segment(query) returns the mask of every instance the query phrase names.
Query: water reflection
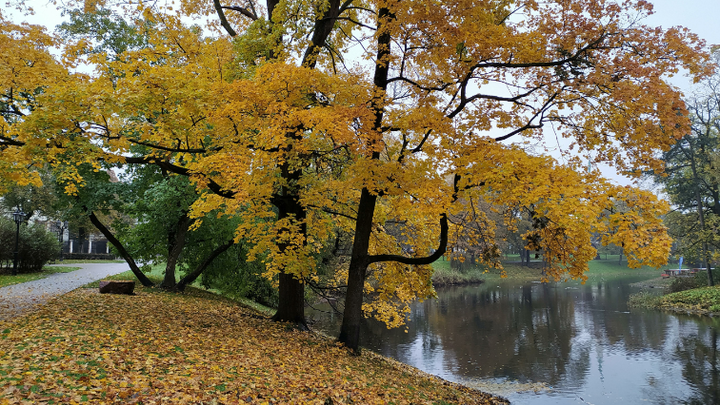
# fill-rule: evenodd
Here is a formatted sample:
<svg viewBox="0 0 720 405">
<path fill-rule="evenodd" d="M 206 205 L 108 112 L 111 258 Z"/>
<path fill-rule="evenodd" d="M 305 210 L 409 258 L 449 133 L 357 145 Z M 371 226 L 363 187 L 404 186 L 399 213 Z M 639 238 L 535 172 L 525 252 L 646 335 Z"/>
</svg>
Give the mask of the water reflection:
<svg viewBox="0 0 720 405">
<path fill-rule="evenodd" d="M 720 404 L 720 386 L 717 357 L 719 323 L 714 319 L 675 316 L 653 311 L 629 311 L 626 305 L 628 295 L 636 290 L 629 286 L 633 278 L 595 283 L 583 286 L 563 284 L 504 284 L 456 287 L 439 290 L 437 299 L 415 304 L 406 334 L 403 330 L 389 330 L 378 322 L 366 322 L 363 346 L 452 381 L 543 382 L 553 387 L 550 392 L 514 394 L 508 396 L 516 404 L 566 404 L 587 403 L 598 404 L 637 403 L 670 404 Z M 324 317 L 316 326 L 333 333 L 338 323 Z"/>
</svg>

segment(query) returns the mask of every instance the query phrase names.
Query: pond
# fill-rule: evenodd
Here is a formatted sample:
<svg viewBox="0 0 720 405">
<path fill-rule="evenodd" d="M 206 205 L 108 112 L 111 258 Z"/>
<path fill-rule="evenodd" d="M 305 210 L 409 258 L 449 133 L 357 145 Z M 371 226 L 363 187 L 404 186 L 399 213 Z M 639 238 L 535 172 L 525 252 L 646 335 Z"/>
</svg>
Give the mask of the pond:
<svg viewBox="0 0 720 405">
<path fill-rule="evenodd" d="M 626 277 L 586 283 L 521 283 L 507 282 L 437 289 L 438 298 L 413 305 L 406 334 L 403 329 L 388 330 L 382 323 L 367 321 L 363 333 L 362 346 L 440 377 L 504 396 L 516 404 L 716 404 L 720 403 L 720 377 L 717 348 L 720 319 L 672 315 L 656 311 L 628 309 L 626 303 L 629 295 L 639 290 L 629 285 L 643 278 Z M 310 313 L 316 328 L 335 334 L 339 318 Z"/>
</svg>

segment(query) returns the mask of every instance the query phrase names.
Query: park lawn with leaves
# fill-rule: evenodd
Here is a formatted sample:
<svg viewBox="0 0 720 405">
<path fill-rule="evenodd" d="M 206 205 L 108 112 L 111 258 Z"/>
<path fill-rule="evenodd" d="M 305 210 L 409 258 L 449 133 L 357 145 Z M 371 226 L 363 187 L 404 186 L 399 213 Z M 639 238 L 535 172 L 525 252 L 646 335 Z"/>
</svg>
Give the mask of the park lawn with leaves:
<svg viewBox="0 0 720 405">
<path fill-rule="evenodd" d="M 0 287 L 8 286 L 11 285 L 45 278 L 50 275 L 56 273 L 66 273 L 81 269 L 80 267 L 64 266 L 45 266 L 41 272 L 19 274 L 14 276 L 10 274 L 4 274 L 0 275 Z"/>
<path fill-rule="evenodd" d="M 442 380 L 368 352 L 356 357 L 331 339 L 309 332 L 299 331 L 285 324 L 272 322 L 253 310 L 221 297 L 194 289 L 185 294 L 162 293 L 153 289 L 139 288 L 134 296 L 99 294 L 94 288 L 77 290 L 50 302 L 37 311 L 11 321 L 0 321 L 0 404 L 27 403 L 194 403 L 298 403 L 495 404 L 508 403 L 501 399 Z"/>
<path fill-rule="evenodd" d="M 660 309 L 668 310 L 676 312 L 688 312 L 700 314 L 707 314 L 720 312 L 720 286 L 714 286 L 712 287 L 705 287 L 688 290 L 670 294 L 663 296 L 658 300 L 657 305 Z"/>
</svg>

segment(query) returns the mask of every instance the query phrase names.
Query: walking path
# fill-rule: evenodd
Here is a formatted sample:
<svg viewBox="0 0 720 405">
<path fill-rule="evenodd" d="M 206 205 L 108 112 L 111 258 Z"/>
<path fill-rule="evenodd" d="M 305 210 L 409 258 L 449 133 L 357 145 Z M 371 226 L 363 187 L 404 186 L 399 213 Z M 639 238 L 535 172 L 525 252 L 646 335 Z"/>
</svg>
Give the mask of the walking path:
<svg viewBox="0 0 720 405">
<path fill-rule="evenodd" d="M 66 266 L 81 267 L 81 269 L 72 272 L 51 274 L 46 278 L 8 286 L 0 288 L 0 320 L 6 320 L 29 311 L 53 298 L 71 291 L 84 285 L 108 276 L 130 270 L 126 263 L 86 263 L 84 264 L 70 264 Z"/>
</svg>

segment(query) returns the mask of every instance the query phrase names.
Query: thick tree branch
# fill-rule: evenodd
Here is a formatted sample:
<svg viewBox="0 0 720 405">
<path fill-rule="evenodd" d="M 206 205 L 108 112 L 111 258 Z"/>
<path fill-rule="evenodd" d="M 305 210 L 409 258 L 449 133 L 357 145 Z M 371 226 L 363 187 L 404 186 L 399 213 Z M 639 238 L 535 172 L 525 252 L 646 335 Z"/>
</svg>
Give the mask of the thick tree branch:
<svg viewBox="0 0 720 405">
<path fill-rule="evenodd" d="M 21 142 L 5 136 L 0 136 L 0 146 L 23 146 L 26 144 L 23 142 Z"/>
<path fill-rule="evenodd" d="M 307 67 L 314 68 L 317 62 L 317 57 L 320 51 L 326 44 L 327 39 L 332 31 L 340 11 L 340 0 L 330 0 L 328 8 L 320 18 L 316 20 L 311 41 L 311 44 L 306 50 L 303 57 L 302 65 Z"/>
<path fill-rule="evenodd" d="M 244 15 L 245 16 L 255 21 L 258 19 L 257 15 L 251 10 L 242 7 L 236 6 L 220 6 L 225 9 L 237 11 Z"/>
<path fill-rule="evenodd" d="M 440 221 L 440 239 L 438 248 L 434 253 L 426 257 L 414 258 L 409 258 L 404 256 L 387 254 L 379 255 L 373 255 L 368 257 L 367 262 L 369 264 L 387 261 L 395 261 L 403 264 L 412 265 L 425 265 L 433 263 L 445 254 L 447 248 L 448 236 L 448 220 L 446 214 L 442 214 Z"/>
<path fill-rule="evenodd" d="M 188 169 L 154 157 L 126 157 L 124 162 L 131 164 L 153 164 L 166 171 L 188 177 L 192 175 L 191 171 Z M 235 198 L 236 192 L 224 188 L 213 180 L 209 178 L 205 177 L 208 189 L 220 196 L 226 198 L 231 199 Z"/>
<path fill-rule="evenodd" d="M 222 26 L 223 26 L 230 36 L 234 37 L 237 36 L 237 32 L 232 28 L 227 20 L 224 12 L 219 0 L 213 0 L 213 4 L 216 11 L 220 20 Z"/>
</svg>

